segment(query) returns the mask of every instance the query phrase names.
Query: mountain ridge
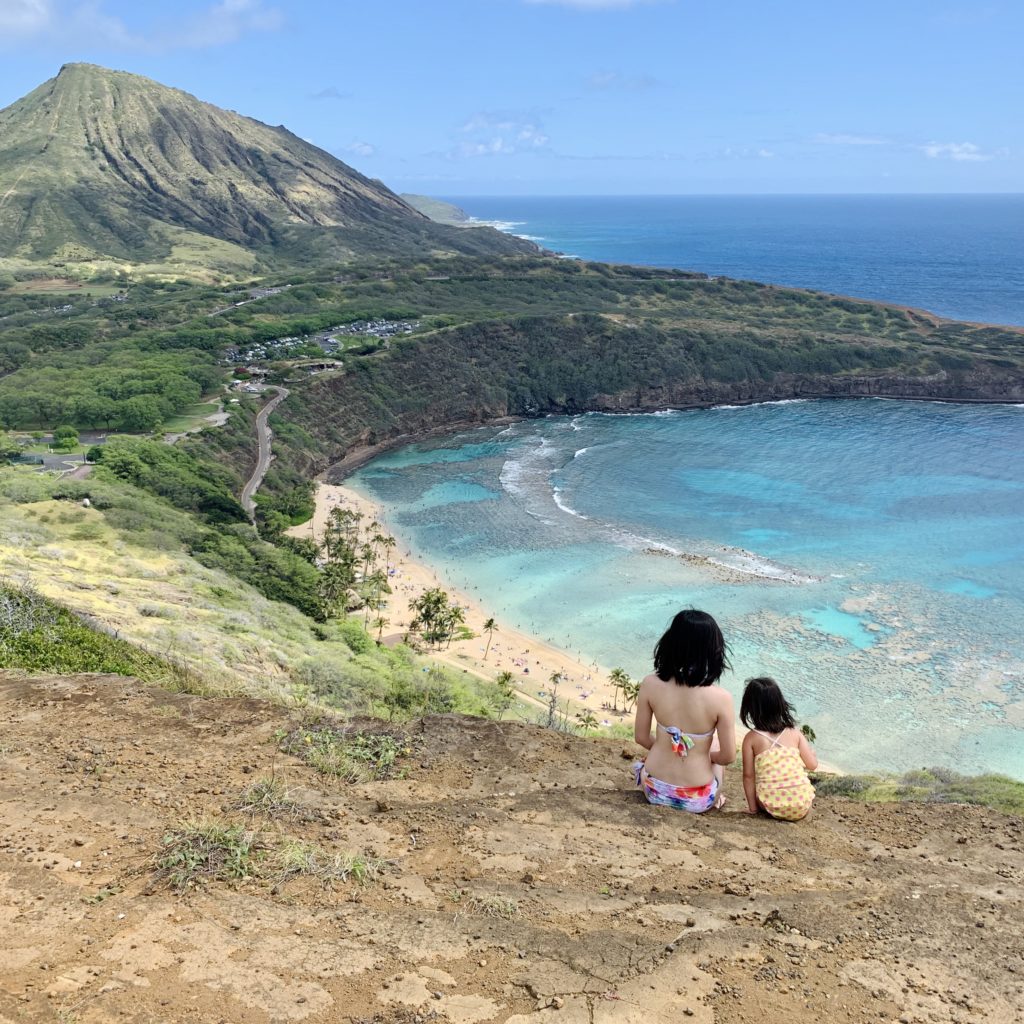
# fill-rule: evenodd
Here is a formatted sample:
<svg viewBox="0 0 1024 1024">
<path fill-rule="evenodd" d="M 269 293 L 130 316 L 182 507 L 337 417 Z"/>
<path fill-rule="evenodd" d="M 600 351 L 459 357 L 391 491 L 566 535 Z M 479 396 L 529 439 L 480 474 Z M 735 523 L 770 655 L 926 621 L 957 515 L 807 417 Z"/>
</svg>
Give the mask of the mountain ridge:
<svg viewBox="0 0 1024 1024">
<path fill-rule="evenodd" d="M 432 222 L 386 187 L 286 129 L 207 103 L 186 92 L 137 75 L 88 64 L 64 64 L 57 75 L 0 112 L 0 256 L 36 262 L 103 259 L 136 263 L 186 263 L 180 249 L 214 243 L 212 261 L 227 264 L 309 263 L 319 258 L 345 260 L 361 255 L 525 252 L 522 241 L 494 232 L 466 234 Z"/>
</svg>

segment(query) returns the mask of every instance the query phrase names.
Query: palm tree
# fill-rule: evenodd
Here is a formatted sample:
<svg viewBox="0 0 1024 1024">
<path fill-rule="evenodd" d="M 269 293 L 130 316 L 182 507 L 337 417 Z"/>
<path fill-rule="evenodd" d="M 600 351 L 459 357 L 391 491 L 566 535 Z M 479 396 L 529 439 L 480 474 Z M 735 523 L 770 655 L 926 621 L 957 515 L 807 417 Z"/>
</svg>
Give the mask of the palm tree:
<svg viewBox="0 0 1024 1024">
<path fill-rule="evenodd" d="M 373 624 L 378 627 L 377 640 L 378 646 L 382 640 L 382 634 L 384 626 L 388 624 L 389 620 L 382 615 L 378 614 L 378 617 Z"/>
<path fill-rule="evenodd" d="M 487 659 L 489 650 L 493 637 L 493 632 L 497 630 L 496 620 L 492 617 L 488 617 L 483 624 L 483 630 L 488 633 L 488 638 L 483 661 Z"/>
<path fill-rule="evenodd" d="M 585 709 L 579 712 L 575 716 L 582 732 L 586 734 L 591 731 L 597 729 L 599 723 L 596 717 L 590 709 Z"/>
<path fill-rule="evenodd" d="M 555 671 L 549 676 L 550 689 L 545 692 L 547 699 L 546 703 L 547 711 L 545 725 L 549 728 L 555 728 L 557 723 L 558 693 L 558 688 L 564 677 L 560 671 Z"/>
<path fill-rule="evenodd" d="M 624 710 L 628 712 L 634 707 L 639 695 L 640 687 L 640 681 L 631 679 L 627 675 L 627 678 L 623 685 L 624 704 L 625 704 Z"/>
<path fill-rule="evenodd" d="M 394 537 L 389 536 L 385 536 L 382 541 L 382 545 L 385 550 L 385 556 L 386 562 L 385 569 L 386 573 L 390 574 L 390 556 L 391 552 L 395 547 L 397 543 Z"/>
<path fill-rule="evenodd" d="M 617 667 L 610 671 L 609 680 L 613 686 L 613 713 L 618 711 L 617 702 L 618 692 L 624 691 L 625 685 L 629 682 L 630 678 L 626 672 L 621 668 Z"/>
<path fill-rule="evenodd" d="M 496 692 L 492 698 L 499 722 L 504 714 L 515 702 L 514 678 L 511 672 L 503 670 L 495 679 Z"/>
<path fill-rule="evenodd" d="M 457 627 L 465 623 L 465 610 L 460 606 L 456 606 L 451 607 L 447 614 L 445 621 L 446 636 L 447 642 L 446 647 L 450 647 Z"/>
</svg>

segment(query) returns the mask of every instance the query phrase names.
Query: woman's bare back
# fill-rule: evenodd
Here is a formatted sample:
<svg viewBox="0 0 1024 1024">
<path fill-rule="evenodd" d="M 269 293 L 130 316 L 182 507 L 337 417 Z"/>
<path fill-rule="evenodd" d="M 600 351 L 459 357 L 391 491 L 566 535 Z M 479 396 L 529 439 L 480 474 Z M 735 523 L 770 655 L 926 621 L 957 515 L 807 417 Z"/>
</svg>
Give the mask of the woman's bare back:
<svg viewBox="0 0 1024 1024">
<path fill-rule="evenodd" d="M 654 673 L 644 679 L 638 699 L 636 733 L 637 742 L 650 748 L 645 767 L 650 775 L 670 784 L 689 787 L 707 785 L 713 774 L 712 749 L 731 752 L 731 756 L 722 759 L 717 763 L 730 763 L 735 757 L 735 732 L 732 697 L 719 685 L 688 686 L 662 680 Z M 688 747 L 685 756 L 680 756 L 674 748 L 673 738 L 664 727 L 674 727 L 685 734 L 683 745 Z M 692 746 L 687 744 L 686 736 L 692 742 Z M 643 741 L 646 730 L 648 743 Z"/>
</svg>

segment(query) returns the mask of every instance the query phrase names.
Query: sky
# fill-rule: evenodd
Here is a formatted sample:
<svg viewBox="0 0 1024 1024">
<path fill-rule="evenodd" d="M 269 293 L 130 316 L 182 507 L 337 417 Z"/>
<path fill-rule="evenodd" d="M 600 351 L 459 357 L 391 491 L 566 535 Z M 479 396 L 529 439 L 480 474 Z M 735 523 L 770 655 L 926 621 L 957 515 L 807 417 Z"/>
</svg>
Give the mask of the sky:
<svg viewBox="0 0 1024 1024">
<path fill-rule="evenodd" d="M 64 62 L 84 61 L 138 73 L 271 124 L 279 123 L 398 191 L 450 196 L 494 195 L 1024 192 L 1023 0 L 860 0 L 853 4 L 831 0 L 280 0 L 0 0 L 0 108 L 52 77 Z"/>
</svg>

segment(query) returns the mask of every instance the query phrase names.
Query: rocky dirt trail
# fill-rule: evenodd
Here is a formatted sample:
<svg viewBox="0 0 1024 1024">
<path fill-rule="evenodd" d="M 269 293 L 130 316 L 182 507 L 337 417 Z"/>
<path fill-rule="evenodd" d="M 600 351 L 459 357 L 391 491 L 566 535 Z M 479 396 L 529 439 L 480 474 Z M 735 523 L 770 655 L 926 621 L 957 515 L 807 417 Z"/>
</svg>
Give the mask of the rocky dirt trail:
<svg viewBox="0 0 1024 1024">
<path fill-rule="evenodd" d="M 622 744 L 569 738 L 531 726 L 438 716 L 410 726 L 404 777 L 357 785 L 326 777 L 276 748 L 297 714 L 258 701 L 174 695 L 117 677 L 0 677 L 0 1024 L 27 1022 L 301 1022 L 603 1024 L 678 1022 L 1024 1021 L 1024 823 L 987 810 L 954 806 L 874 805 L 822 799 L 811 820 L 792 826 L 728 811 L 697 818 L 648 807 L 630 787 Z M 312 878 L 215 882 L 179 897 L 153 877 L 165 836 L 182 818 L 200 815 L 238 822 L 276 839 L 286 836 L 386 861 L 378 880 L 324 885 Z M 273 768 L 300 807 L 285 815 L 262 817 L 232 809 L 244 789 Z M 732 809 L 742 804 L 735 770 L 728 783 Z"/>
</svg>

